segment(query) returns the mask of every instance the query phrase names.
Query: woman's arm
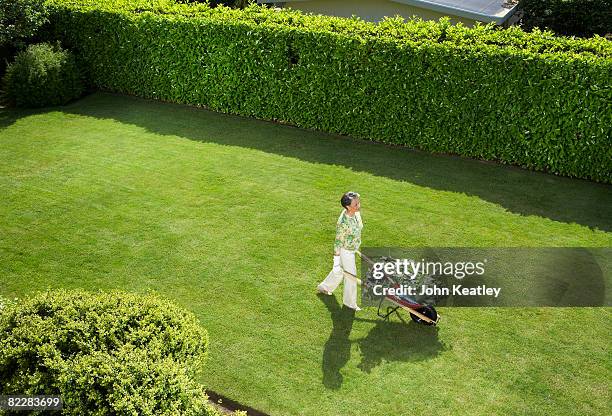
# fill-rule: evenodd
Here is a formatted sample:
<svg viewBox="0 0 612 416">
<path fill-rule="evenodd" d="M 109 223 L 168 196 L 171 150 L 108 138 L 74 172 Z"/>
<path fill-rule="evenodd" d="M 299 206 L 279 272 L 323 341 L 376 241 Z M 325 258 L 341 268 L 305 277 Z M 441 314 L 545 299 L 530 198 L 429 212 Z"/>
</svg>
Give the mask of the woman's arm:
<svg viewBox="0 0 612 416">
<path fill-rule="evenodd" d="M 336 234 L 334 244 L 334 255 L 337 256 L 340 254 L 340 249 L 344 244 L 346 240 L 346 234 L 350 231 L 348 225 L 341 217 L 337 223 L 336 230 Z"/>
</svg>

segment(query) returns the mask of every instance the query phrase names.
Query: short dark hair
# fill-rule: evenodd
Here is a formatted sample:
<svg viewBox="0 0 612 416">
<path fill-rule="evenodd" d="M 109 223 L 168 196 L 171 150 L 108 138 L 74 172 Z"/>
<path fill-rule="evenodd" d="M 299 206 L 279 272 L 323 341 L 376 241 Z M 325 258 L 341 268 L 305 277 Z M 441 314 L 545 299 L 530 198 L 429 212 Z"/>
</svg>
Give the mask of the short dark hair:
<svg viewBox="0 0 612 416">
<path fill-rule="evenodd" d="M 359 194 L 355 192 L 346 192 L 341 198 L 340 202 L 343 208 L 344 207 L 345 208 L 351 204 L 354 199 L 359 198 Z"/>
</svg>

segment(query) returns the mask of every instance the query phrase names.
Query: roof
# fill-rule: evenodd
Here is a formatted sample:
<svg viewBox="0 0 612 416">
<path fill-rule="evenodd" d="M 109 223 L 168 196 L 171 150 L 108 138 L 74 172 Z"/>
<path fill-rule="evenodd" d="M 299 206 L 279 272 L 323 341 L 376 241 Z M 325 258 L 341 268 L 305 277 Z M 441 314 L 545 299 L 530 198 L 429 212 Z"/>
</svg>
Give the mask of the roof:
<svg viewBox="0 0 612 416">
<path fill-rule="evenodd" d="M 394 2 L 406 4 L 440 12 L 486 22 L 494 22 L 501 24 L 514 14 L 518 2 L 506 0 L 390 0 Z"/>
<path fill-rule="evenodd" d="M 458 16 L 484 22 L 493 22 L 500 24 L 504 22 L 516 12 L 518 1 L 508 0 L 390 0 L 388 1 L 409 5 L 446 14 L 453 16 Z M 258 3 L 291 3 L 300 1 L 305 2 L 310 0 L 258 0 Z M 346 2 L 351 0 L 342 0 Z"/>
</svg>

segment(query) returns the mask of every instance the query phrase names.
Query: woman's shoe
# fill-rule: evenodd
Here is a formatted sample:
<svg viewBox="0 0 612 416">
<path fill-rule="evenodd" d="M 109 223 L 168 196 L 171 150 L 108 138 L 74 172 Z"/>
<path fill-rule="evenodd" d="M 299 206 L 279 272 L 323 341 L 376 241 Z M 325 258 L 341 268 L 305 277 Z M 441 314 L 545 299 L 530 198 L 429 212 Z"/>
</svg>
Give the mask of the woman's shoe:
<svg viewBox="0 0 612 416">
<path fill-rule="evenodd" d="M 317 291 L 318 293 L 322 293 L 328 295 L 332 295 L 332 292 L 330 292 L 324 289 L 320 286 L 317 286 Z"/>
</svg>

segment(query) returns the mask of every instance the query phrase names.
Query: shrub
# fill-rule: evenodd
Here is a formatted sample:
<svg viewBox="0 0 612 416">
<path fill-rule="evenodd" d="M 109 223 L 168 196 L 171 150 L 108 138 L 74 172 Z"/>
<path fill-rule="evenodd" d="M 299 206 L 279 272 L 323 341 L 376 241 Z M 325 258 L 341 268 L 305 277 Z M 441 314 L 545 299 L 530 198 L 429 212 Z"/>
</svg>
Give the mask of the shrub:
<svg viewBox="0 0 612 416">
<path fill-rule="evenodd" d="M 32 38 L 41 26 L 48 21 L 48 13 L 44 4 L 44 0 L 0 0 L 0 45 L 9 44 L 13 46 L 20 47 L 24 46 L 26 41 Z"/>
<path fill-rule="evenodd" d="M 190 415 L 205 414 L 207 398 L 202 387 L 193 380 L 200 370 L 207 353 L 208 336 L 194 315 L 157 296 L 116 292 L 104 293 L 58 290 L 42 293 L 13 305 L 0 315 L 0 366 L 1 394 L 56 394 L 62 396 L 64 403 L 64 412 L 71 415 L 94 414 Z"/>
<path fill-rule="evenodd" d="M 3 79 L 3 86 L 6 98 L 10 104 L 20 107 L 40 107 L 50 105 L 59 105 L 64 104 L 80 96 L 84 90 L 82 77 L 70 52 L 61 48 L 59 44 L 53 45 L 46 43 L 27 46 L 27 49 L 18 53 L 13 63 L 9 64 Z"/>
<path fill-rule="evenodd" d="M 612 90 L 609 83 L 612 70 L 612 43 L 601 37 L 589 39 L 571 39 L 536 30 L 528 34 L 516 26 L 503 31 L 490 25 L 471 28 L 450 25 L 447 20 L 432 23 L 419 20 L 387 19 L 378 24 L 351 19 L 306 14 L 292 10 L 278 10 L 252 5 L 242 10 L 201 4 L 171 4 L 166 0 L 112 0 L 94 5 L 85 1 L 49 0 L 53 25 L 48 34 L 74 50 L 97 89 L 207 107 L 212 110 L 286 122 L 299 126 L 435 152 L 449 153 L 517 165 L 531 169 L 606 182 L 612 182 Z"/>
<path fill-rule="evenodd" d="M 247 7 L 249 3 L 255 2 L 255 0 L 174 0 L 178 3 L 205 3 L 212 7 L 215 7 L 219 5 L 223 5 L 228 7 L 241 8 Z"/>
<path fill-rule="evenodd" d="M 15 304 L 15 300 L 10 299 L 2 296 L 1 294 L 0 296 L 0 313 L 1 313 L 5 310 L 11 306 Z"/>
<path fill-rule="evenodd" d="M 209 405 L 207 397 L 202 386 L 195 382 L 186 367 L 171 359 L 154 360 L 144 351 L 125 347 L 112 353 L 100 351 L 78 356 L 69 363 L 70 368 L 65 368 L 60 371 L 59 385 L 65 410 L 63 414 L 78 416 L 95 413 L 97 415 L 136 415 L 151 416 L 164 415 L 168 416 L 183 415 L 201 416 L 206 414 Z"/>
<path fill-rule="evenodd" d="M 535 27 L 550 29 L 559 34 L 589 37 L 595 34 L 603 36 L 612 33 L 612 1 L 608 0 L 521 0 L 518 9 L 522 11 L 521 24 L 526 30 L 531 30 Z"/>
</svg>

